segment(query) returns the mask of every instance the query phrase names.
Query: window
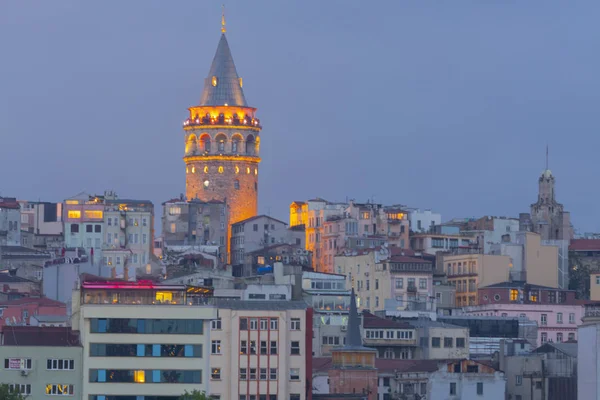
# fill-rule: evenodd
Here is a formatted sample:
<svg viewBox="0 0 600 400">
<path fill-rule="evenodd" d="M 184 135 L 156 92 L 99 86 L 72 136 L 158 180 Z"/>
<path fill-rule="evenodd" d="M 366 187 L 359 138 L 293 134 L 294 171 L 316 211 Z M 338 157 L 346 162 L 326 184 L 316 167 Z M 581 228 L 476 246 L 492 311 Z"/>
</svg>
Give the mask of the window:
<svg viewBox="0 0 600 400">
<path fill-rule="evenodd" d="M 277 341 L 271 341 L 270 344 L 270 354 L 275 355 L 277 354 Z"/>
<path fill-rule="evenodd" d="M 452 348 L 453 346 L 453 338 L 449 337 L 444 337 L 444 348 Z"/>
<path fill-rule="evenodd" d="M 571 332 L 572 333 L 568 333 L 568 340 L 571 341 L 575 340 L 575 333 Z"/>
<path fill-rule="evenodd" d="M 19 393 L 25 395 L 30 395 L 31 393 L 31 385 L 29 384 L 9 384 L 8 387 L 10 393 Z"/>
<path fill-rule="evenodd" d="M 449 394 L 452 395 L 456 395 L 456 383 L 450 383 Z"/>
<path fill-rule="evenodd" d="M 259 380 L 267 380 L 267 368 L 260 368 L 259 373 Z"/>
<path fill-rule="evenodd" d="M 558 343 L 563 342 L 563 334 L 562 332 L 558 332 L 556 335 L 556 342 Z"/>
<path fill-rule="evenodd" d="M 459 348 L 464 348 L 465 346 L 465 338 L 456 338 L 456 347 Z"/>
<path fill-rule="evenodd" d="M 79 225 L 77 224 L 71 224 L 70 229 L 71 233 L 79 233 Z"/>
<path fill-rule="evenodd" d="M 483 382 L 477 382 L 477 395 L 483 395 Z"/>
<path fill-rule="evenodd" d="M 92 233 L 93 231 L 93 225 L 89 224 L 87 225 L 86 226 L 86 233 Z"/>
<path fill-rule="evenodd" d="M 31 359 L 27 358 L 6 358 L 4 362 L 4 367 L 5 369 L 16 370 L 30 370 L 32 365 L 32 363 Z"/>
<path fill-rule="evenodd" d="M 257 378 L 257 369 L 255 368 L 250 368 L 249 376 L 249 380 L 256 380 Z"/>
<path fill-rule="evenodd" d="M 510 292 L 510 301 L 517 301 L 519 297 L 519 291 L 516 289 L 511 289 Z"/>
<path fill-rule="evenodd" d="M 62 359 L 47 359 L 47 370 L 74 370 L 74 360 Z"/>
<path fill-rule="evenodd" d="M 291 355 L 300 355 L 300 342 L 298 341 L 292 341 L 291 344 Z"/>
<path fill-rule="evenodd" d="M 378 290 L 379 288 L 379 281 L 377 278 L 375 281 L 375 290 Z"/>
<path fill-rule="evenodd" d="M 289 400 L 299 400 L 301 399 L 300 394 L 290 394 Z"/>
<path fill-rule="evenodd" d="M 247 318 L 240 318 L 239 323 L 239 329 L 242 330 L 247 330 L 248 328 L 248 322 Z"/>
<path fill-rule="evenodd" d="M 377 295 L 375 298 L 375 307 L 379 307 L 379 298 Z"/>
<path fill-rule="evenodd" d="M 432 337 L 432 347 L 437 348 L 439 348 L 441 344 L 441 340 L 440 337 Z"/>
<path fill-rule="evenodd" d="M 556 314 L 556 320 L 557 324 L 562 324 L 563 322 L 563 316 L 562 312 L 560 312 Z"/>
<path fill-rule="evenodd" d="M 253 231 L 257 232 L 258 230 L 258 224 L 253 224 Z"/>
<path fill-rule="evenodd" d="M 541 335 L 541 342 L 542 344 L 547 342 L 547 334 L 546 332 L 542 332 Z"/>
<path fill-rule="evenodd" d="M 222 328 L 222 321 L 221 319 L 211 320 L 211 330 L 221 330 Z"/>
<path fill-rule="evenodd" d="M 234 182 L 234 189 L 238 190 L 240 189 L 240 185 L 239 180 L 236 179 Z"/>
<path fill-rule="evenodd" d="M 263 330 L 268 330 L 268 319 L 261 319 L 260 322 L 260 329 Z"/>
<path fill-rule="evenodd" d="M 250 329 L 253 330 L 257 330 L 258 328 L 258 320 L 254 318 L 250 319 Z"/>
<path fill-rule="evenodd" d="M 247 380 L 247 369 L 245 368 L 240 368 L 240 380 Z"/>
<path fill-rule="evenodd" d="M 575 320 L 575 313 L 569 313 L 569 322 L 570 324 L 574 324 L 576 323 Z"/>
<path fill-rule="evenodd" d="M 90 357 L 130 357 L 134 356 L 139 357 L 202 357 L 202 345 L 187 345 L 165 344 L 130 344 L 108 343 L 91 343 L 89 353 Z"/>
<path fill-rule="evenodd" d="M 300 330 L 300 319 L 298 318 L 293 318 L 292 317 L 291 322 L 290 330 Z"/>
<path fill-rule="evenodd" d="M 57 395 L 72 396 L 74 393 L 74 386 L 71 384 L 47 384 L 46 387 L 46 395 Z"/>
<path fill-rule="evenodd" d="M 214 354 L 221 354 L 221 341 L 219 340 L 213 340 L 211 343 L 211 353 Z"/>
<path fill-rule="evenodd" d="M 520 386 L 518 385 L 522 385 L 522 375 L 515 375 L 515 385 Z"/>
<path fill-rule="evenodd" d="M 277 380 L 277 368 L 270 368 L 270 372 L 269 377 L 270 380 Z"/>
<path fill-rule="evenodd" d="M 397 289 L 402 289 L 403 287 L 403 278 L 398 278 L 397 280 L 396 278 L 395 287 Z"/>
<path fill-rule="evenodd" d="M 419 289 L 427 289 L 427 279 L 421 278 L 419 280 Z"/>
<path fill-rule="evenodd" d="M 300 369 L 298 368 L 291 368 L 290 371 L 290 380 L 300 380 Z"/>
<path fill-rule="evenodd" d="M 278 319 L 273 318 L 271 319 L 270 320 L 270 329 L 273 330 L 278 330 Z"/>
<path fill-rule="evenodd" d="M 214 380 L 220 380 L 221 378 L 221 368 L 212 368 L 211 373 L 211 379 Z"/>
<path fill-rule="evenodd" d="M 260 354 L 263 355 L 267 355 L 268 353 L 267 341 L 260 341 Z"/>
<path fill-rule="evenodd" d="M 541 314 L 541 325 L 547 325 L 547 314 Z"/>
<path fill-rule="evenodd" d="M 251 340 L 250 343 L 250 354 L 256 354 L 256 342 L 255 340 Z"/>
<path fill-rule="evenodd" d="M 246 339 L 241 341 L 240 350 L 241 354 L 247 354 L 248 352 L 248 348 Z"/>
<path fill-rule="evenodd" d="M 101 225 L 98 224 L 94 226 L 94 232 L 97 233 L 101 233 Z"/>
</svg>

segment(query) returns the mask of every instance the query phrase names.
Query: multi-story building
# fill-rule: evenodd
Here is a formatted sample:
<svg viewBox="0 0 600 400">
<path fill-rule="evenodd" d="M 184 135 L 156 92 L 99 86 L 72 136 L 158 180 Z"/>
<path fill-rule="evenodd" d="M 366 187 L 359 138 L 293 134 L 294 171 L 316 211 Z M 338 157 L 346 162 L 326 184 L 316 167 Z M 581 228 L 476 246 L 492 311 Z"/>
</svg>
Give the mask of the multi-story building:
<svg viewBox="0 0 600 400">
<path fill-rule="evenodd" d="M 205 81 L 199 105 L 189 108 L 189 116 L 183 124 L 185 135 L 186 194 L 188 199 L 198 199 L 205 202 L 213 200 L 227 201 L 229 209 L 229 222 L 234 223 L 257 215 L 258 184 L 258 172 L 261 124 L 256 115 L 256 108 L 250 107 L 246 101 L 242 87 L 242 79 L 238 76 L 223 25 L 222 34 L 208 76 Z M 230 230 L 225 242 L 229 244 Z"/>
<path fill-rule="evenodd" d="M 235 223 L 231 225 L 232 230 L 230 247 L 231 251 L 231 263 L 234 265 L 244 264 L 246 258 L 246 254 L 278 244 L 288 244 L 298 246 L 304 249 L 304 232 L 297 230 L 289 229 L 286 223 L 277 219 L 264 215 L 258 215 Z"/>
<path fill-rule="evenodd" d="M 209 359 L 211 351 L 211 338 L 210 321 L 216 319 L 217 313 L 212 301 L 210 288 L 179 285 L 157 285 L 150 282 L 113 281 L 82 281 L 80 288 L 73 292 L 72 308 L 72 325 L 74 330 L 79 330 L 84 351 L 83 360 L 83 389 L 81 398 L 95 400 L 107 399 L 111 396 L 128 396 L 143 400 L 155 399 L 157 395 L 166 400 L 178 399 L 186 390 L 190 392 L 194 390 L 208 391 L 210 379 Z"/>
<path fill-rule="evenodd" d="M 19 200 L 21 219 L 21 230 L 33 233 L 37 235 L 60 235 L 63 231 L 62 219 L 63 215 L 62 210 L 63 204 L 59 203 L 28 201 Z"/>
<path fill-rule="evenodd" d="M 162 245 L 167 247 L 172 246 L 203 246 L 210 245 L 219 247 L 219 257 L 222 262 L 227 262 L 228 246 L 227 240 L 228 214 L 228 207 L 225 201 L 214 200 L 205 202 L 197 199 L 187 200 L 180 198 L 170 200 L 163 203 L 162 229 Z"/>
<path fill-rule="evenodd" d="M 388 206 L 372 203 L 331 203 L 322 199 L 314 199 L 307 202 L 293 202 L 290 207 L 290 227 L 305 225 L 306 247 L 313 255 L 313 265 L 316 270 L 326 272 L 334 272 L 334 257 L 345 249 L 359 250 L 386 244 L 390 247 L 408 248 L 409 242 L 409 236 L 408 217 L 401 205 Z"/>
<path fill-rule="evenodd" d="M 529 214 L 523 213 L 519 215 L 520 226 L 519 230 L 538 233 L 543 240 L 570 240 L 573 236 L 573 231 L 570 220 L 570 213 L 564 210 L 564 206 L 556 201 L 555 192 L 555 179 L 551 171 L 546 167 L 538 179 L 538 198 L 536 202 L 531 205 Z"/>
<path fill-rule="evenodd" d="M 279 399 L 302 400 L 311 398 L 312 350 L 312 327 L 313 321 L 312 310 L 302 301 L 242 301 L 217 299 L 218 317 L 212 323 L 211 327 L 210 358 L 210 379 L 208 393 L 216 399 L 238 399 L 242 400 L 259 399 L 275 400 Z"/>
<path fill-rule="evenodd" d="M 441 214 L 433 212 L 430 210 L 411 209 L 408 213 L 410 231 L 414 233 L 430 233 L 433 227 L 441 224 Z"/>
<path fill-rule="evenodd" d="M 420 233 L 411 236 L 410 240 L 411 244 L 411 249 L 415 251 L 435 255 L 437 252 L 454 250 L 460 248 L 467 248 L 471 247 L 472 237 L 458 234 L 444 234 Z"/>
<path fill-rule="evenodd" d="M 376 349 L 378 358 L 395 359 L 411 359 L 415 358 L 416 350 L 418 343 L 417 331 L 414 326 L 405 321 L 382 318 L 365 311 L 362 314 L 362 340 L 365 346 Z"/>
<path fill-rule="evenodd" d="M 40 296 L 40 286 L 38 282 L 26 279 L 18 276 L 14 276 L 9 273 L 2 272 L 0 275 L 0 301 L 10 301 L 19 299 L 23 297 L 36 296 Z"/>
<path fill-rule="evenodd" d="M 17 198 L 0 197 L 0 245 L 7 246 L 21 246 L 21 226 L 20 207 L 16 199 Z"/>
<path fill-rule="evenodd" d="M 540 235 L 536 233 L 526 232 L 518 232 L 514 242 L 507 241 L 492 245 L 490 251 L 490 255 L 502 255 L 511 257 L 511 263 L 510 276 L 512 280 L 519 281 L 526 281 L 531 284 L 561 288 L 566 289 L 565 283 L 569 281 L 563 278 L 564 273 L 561 269 L 559 246 L 551 243 L 543 243 Z"/>
<path fill-rule="evenodd" d="M 407 320 L 407 322 L 416 329 L 419 343 L 416 349 L 414 358 L 423 359 L 435 359 L 439 360 L 460 359 L 469 357 L 469 328 L 427 319 L 418 319 L 416 320 Z"/>
<path fill-rule="evenodd" d="M 475 220 L 469 221 L 462 233 L 472 235 L 477 249 L 484 254 L 489 254 L 493 246 L 507 240 L 513 242 L 516 240 L 516 235 L 519 230 L 519 220 L 514 218 L 485 216 Z"/>
<path fill-rule="evenodd" d="M 459 361 L 447 362 L 445 368 L 441 368 L 430 376 L 428 393 L 431 399 L 450 399 L 475 400 L 484 398 L 491 400 L 506 400 L 506 384 L 505 373 L 485 363 L 474 360 L 463 359 Z"/>
<path fill-rule="evenodd" d="M 315 356 L 330 355 L 333 348 L 338 346 L 345 345 L 345 340 L 348 322 L 348 314 L 350 306 L 350 290 L 346 289 L 346 277 L 343 275 L 304 271 L 302 275 L 302 283 L 303 297 L 307 304 L 312 308 L 314 313 L 313 330 L 313 352 Z"/>
<path fill-rule="evenodd" d="M 0 350 L 0 359 L 3 363 L 3 369 L 0 375 L 0 384 L 8 384 L 10 392 L 19 392 L 27 399 L 41 399 L 59 396 L 68 396 L 75 399 L 83 399 L 82 386 L 82 351 L 77 332 L 73 331 L 67 327 L 46 327 L 8 326 L 4 328 Z"/>
<path fill-rule="evenodd" d="M 446 272 L 447 282 L 455 287 L 455 305 L 458 307 L 477 304 L 477 290 L 482 287 L 497 283 L 508 281 L 512 263 L 510 256 L 495 255 L 488 255 L 476 253 L 466 252 L 462 254 L 447 254 L 442 255 L 438 267 L 441 272 Z"/>
<path fill-rule="evenodd" d="M 102 257 L 102 247 L 104 240 L 104 233 L 103 229 L 104 219 L 104 205 L 102 199 L 97 196 L 92 196 L 82 193 L 65 200 L 63 210 L 63 228 L 65 244 L 65 248 L 79 248 L 84 250 L 85 254 L 89 256 L 94 263 L 100 262 Z"/>
<path fill-rule="evenodd" d="M 568 259 L 571 266 L 569 273 L 569 287 L 577 291 L 578 298 L 585 299 L 590 299 L 596 301 L 600 301 L 600 279 L 597 278 L 600 276 L 600 239 L 595 238 L 593 239 L 574 239 L 570 241 Z"/>
<path fill-rule="evenodd" d="M 600 399 L 600 389 L 598 377 L 600 374 L 600 303 L 594 302 L 585 305 L 584 314 L 582 321 L 583 323 L 579 326 L 577 335 L 579 339 L 577 342 L 583 344 L 577 348 L 577 399 Z"/>
<path fill-rule="evenodd" d="M 478 289 L 478 305 L 464 308 L 464 314 L 487 316 L 518 317 L 537 322 L 538 326 L 538 336 L 535 344 L 542 345 L 548 341 L 559 342 L 570 340 L 577 340 L 577 327 L 581 322 L 583 314 L 583 307 L 580 302 L 575 299 L 575 292 L 571 291 L 512 281 L 514 282 L 503 282 Z"/>
</svg>

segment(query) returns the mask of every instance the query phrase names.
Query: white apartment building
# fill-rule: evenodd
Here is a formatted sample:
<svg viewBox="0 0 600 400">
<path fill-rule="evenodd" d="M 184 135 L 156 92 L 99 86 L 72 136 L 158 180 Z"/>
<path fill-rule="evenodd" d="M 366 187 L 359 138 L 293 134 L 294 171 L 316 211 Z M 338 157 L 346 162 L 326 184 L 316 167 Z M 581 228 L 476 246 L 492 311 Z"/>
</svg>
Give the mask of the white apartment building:
<svg viewBox="0 0 600 400">
<path fill-rule="evenodd" d="M 436 225 L 441 225 L 441 214 L 433 212 L 430 210 L 426 210 L 414 209 L 409 211 L 408 216 L 410 228 L 411 231 L 417 233 L 427 233 Z"/>
<path fill-rule="evenodd" d="M 20 237 L 21 229 L 20 208 L 15 198 L 0 197 L 0 245 L 19 246 L 21 245 L 21 235 Z"/>
<path fill-rule="evenodd" d="M 241 301 L 216 299 L 219 317 L 212 323 L 210 350 L 210 372 L 209 393 L 213 398 L 223 400 L 256 400 L 260 399 L 273 400 L 302 400 L 307 398 L 307 380 L 311 380 L 312 338 L 312 312 L 303 301 Z"/>
<path fill-rule="evenodd" d="M 73 292 L 72 307 L 72 325 L 74 330 L 79 330 L 83 349 L 83 382 L 82 399 L 91 400 L 125 399 L 148 400 L 159 398 L 163 400 L 176 400 L 186 391 L 209 391 L 209 355 L 211 351 L 210 331 L 210 321 L 216 319 L 218 313 L 212 303 L 211 290 L 203 287 L 192 287 L 180 285 L 158 285 L 120 281 L 83 282 L 78 290 Z"/>
</svg>

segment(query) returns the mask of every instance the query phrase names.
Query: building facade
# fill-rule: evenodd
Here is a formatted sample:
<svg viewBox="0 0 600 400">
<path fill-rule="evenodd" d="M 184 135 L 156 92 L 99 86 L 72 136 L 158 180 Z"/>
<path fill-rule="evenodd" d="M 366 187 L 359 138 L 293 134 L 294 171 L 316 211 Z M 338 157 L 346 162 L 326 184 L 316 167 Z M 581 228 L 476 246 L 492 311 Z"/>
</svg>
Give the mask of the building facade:
<svg viewBox="0 0 600 400">
<path fill-rule="evenodd" d="M 410 231 L 414 233 L 429 233 L 435 225 L 441 225 L 441 214 L 439 213 L 432 212 L 432 210 L 426 210 L 415 209 L 408 211 L 408 215 Z"/>
<path fill-rule="evenodd" d="M 77 334 L 66 327 L 35 327 L 11 326 L 4 329 L 2 346 L 0 346 L 0 359 L 3 364 L 0 376 L 0 383 L 9 385 L 9 390 L 13 392 L 19 392 L 27 399 L 43 399 L 58 396 L 66 396 L 77 399 L 83 399 L 82 388 L 82 349 Z"/>
<path fill-rule="evenodd" d="M 312 310 L 302 301 L 251 301 L 219 300 L 217 303 L 219 316 L 211 324 L 210 362 L 210 380 L 208 393 L 216 399 L 237 399 L 242 400 L 261 399 L 274 400 L 281 399 L 302 400 L 311 399 L 312 393 L 309 389 L 312 370 Z"/>
<path fill-rule="evenodd" d="M 21 227 L 20 206 L 15 198 L 0 197 L 0 245 L 7 246 L 21 246 Z"/>
<path fill-rule="evenodd" d="M 246 101 L 242 87 L 243 83 L 237 72 L 223 26 L 222 33 L 208 76 L 204 82 L 204 86 L 199 105 L 189 108 L 189 116 L 184 123 L 185 141 L 186 195 L 188 200 L 197 199 L 206 202 L 213 200 L 228 201 L 230 224 L 252 217 L 257 214 L 258 185 L 258 172 L 261 124 L 256 115 L 256 108 L 250 107 Z"/>
<path fill-rule="evenodd" d="M 83 357 L 83 382 L 82 399 L 105 400 L 115 396 L 137 396 L 135 400 L 154 399 L 157 395 L 166 400 L 177 399 L 186 391 L 200 390 L 208 392 L 210 379 L 209 356 L 211 351 L 210 330 L 211 321 L 216 319 L 217 313 L 212 301 L 211 292 L 208 288 L 177 285 L 155 285 L 149 282 L 84 281 L 79 289 L 73 292 L 72 327 L 80 332 L 82 345 L 85 350 Z"/>
<path fill-rule="evenodd" d="M 410 245 L 412 250 L 434 255 L 438 252 L 443 251 L 448 251 L 456 249 L 460 247 L 470 247 L 472 238 L 470 237 L 457 234 L 435 234 L 416 234 L 410 237 Z"/>
</svg>

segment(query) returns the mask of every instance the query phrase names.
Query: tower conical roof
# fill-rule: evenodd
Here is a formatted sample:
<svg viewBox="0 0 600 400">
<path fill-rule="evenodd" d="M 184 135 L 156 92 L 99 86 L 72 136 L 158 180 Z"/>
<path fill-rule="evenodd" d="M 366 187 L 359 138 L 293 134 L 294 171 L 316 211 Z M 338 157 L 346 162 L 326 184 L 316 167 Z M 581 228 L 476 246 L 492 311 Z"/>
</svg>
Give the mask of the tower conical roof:
<svg viewBox="0 0 600 400">
<path fill-rule="evenodd" d="M 236 70 L 234 61 L 224 32 L 220 39 L 208 76 L 205 80 L 204 87 L 199 106 L 222 106 L 226 104 L 230 106 L 238 106 L 247 107 L 247 105 L 242 88 L 242 84 Z"/>
<path fill-rule="evenodd" d="M 355 292 L 353 287 L 351 293 L 351 298 L 349 314 L 345 349 L 371 350 L 363 347 L 361 334 L 360 331 L 360 321 L 357 309 Z"/>
</svg>

